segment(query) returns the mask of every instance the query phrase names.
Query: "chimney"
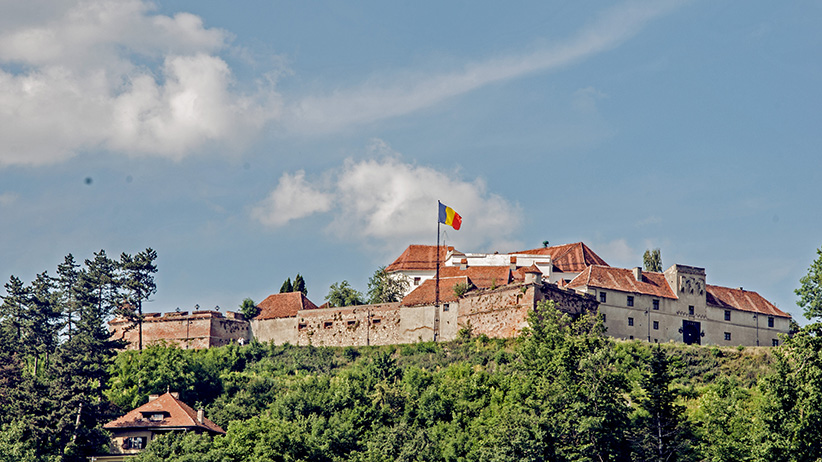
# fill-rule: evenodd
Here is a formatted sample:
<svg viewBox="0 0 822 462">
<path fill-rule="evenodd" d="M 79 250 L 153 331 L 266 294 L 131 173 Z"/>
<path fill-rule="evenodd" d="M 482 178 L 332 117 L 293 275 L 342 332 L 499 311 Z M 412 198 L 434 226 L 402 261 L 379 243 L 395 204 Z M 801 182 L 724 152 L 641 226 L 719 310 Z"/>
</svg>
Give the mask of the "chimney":
<svg viewBox="0 0 822 462">
<path fill-rule="evenodd" d="M 466 270 L 468 266 L 468 262 L 467 258 L 464 258 L 460 260 L 460 270 Z"/>
<path fill-rule="evenodd" d="M 512 271 L 516 270 L 517 266 L 517 257 L 515 256 L 511 256 L 510 258 L 509 267 Z"/>
<path fill-rule="evenodd" d="M 150 394 L 149 397 L 149 402 L 153 401 L 159 397 L 159 395 L 157 394 Z"/>
<path fill-rule="evenodd" d="M 204 422 L 204 410 L 203 408 L 199 408 L 197 412 L 197 420 L 199 424 L 203 424 Z"/>
<path fill-rule="evenodd" d="M 542 273 L 539 271 L 526 271 L 524 277 L 524 282 L 527 284 L 542 284 Z"/>
<path fill-rule="evenodd" d="M 634 267 L 633 270 L 633 274 L 636 281 L 641 282 L 642 282 L 642 271 L 641 267 Z"/>
</svg>

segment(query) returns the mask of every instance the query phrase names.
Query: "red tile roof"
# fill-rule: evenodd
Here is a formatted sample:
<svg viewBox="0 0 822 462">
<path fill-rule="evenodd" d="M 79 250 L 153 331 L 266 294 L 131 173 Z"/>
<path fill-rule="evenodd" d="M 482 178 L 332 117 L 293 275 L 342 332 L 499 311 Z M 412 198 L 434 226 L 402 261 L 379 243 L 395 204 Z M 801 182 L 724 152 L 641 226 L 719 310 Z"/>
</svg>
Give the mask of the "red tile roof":
<svg viewBox="0 0 822 462">
<path fill-rule="evenodd" d="M 534 263 L 530 266 L 526 267 L 519 267 L 514 271 L 512 273 L 512 280 L 524 281 L 526 273 L 543 273 Z"/>
<path fill-rule="evenodd" d="M 386 267 L 386 272 L 417 270 L 427 271 L 436 269 L 437 246 L 427 245 L 410 245 L 393 263 Z M 444 262 L 448 251 L 454 250 L 454 246 L 439 246 L 439 253 L 440 263 Z"/>
<path fill-rule="evenodd" d="M 456 266 L 440 267 L 440 278 L 461 277 L 468 277 L 471 283 L 480 288 L 489 288 L 493 286 L 500 286 L 508 284 L 511 279 L 511 270 L 506 266 L 478 266 L 468 267 L 463 270 Z"/>
<path fill-rule="evenodd" d="M 292 292 L 286 293 L 272 294 L 257 305 L 260 311 L 254 319 L 260 320 L 291 317 L 295 317 L 298 311 L 306 309 L 317 309 L 317 306 L 313 303 L 301 292 Z"/>
<path fill-rule="evenodd" d="M 435 283 L 435 279 L 428 279 L 403 298 L 401 305 L 402 306 L 431 305 L 435 303 L 435 294 L 436 288 Z M 449 302 L 458 301 L 454 291 L 454 286 L 461 283 L 469 284 L 469 279 L 465 276 L 458 277 L 440 278 L 439 285 L 439 298 L 440 302 Z"/>
<path fill-rule="evenodd" d="M 710 285 L 706 285 L 706 303 L 710 305 L 726 309 L 730 308 L 750 312 L 765 314 L 770 316 L 785 317 L 790 317 L 790 315 L 778 309 L 771 303 L 756 292 Z"/>
<path fill-rule="evenodd" d="M 595 266 L 591 265 L 566 285 L 570 288 L 593 287 L 656 296 L 663 298 L 677 299 L 663 274 L 654 272 L 642 272 L 642 281 L 637 281 L 632 269 L 615 268 L 607 266 Z"/>
<path fill-rule="evenodd" d="M 552 264 L 557 271 L 562 272 L 578 273 L 582 271 L 587 267 L 591 265 L 609 266 L 606 262 L 582 242 L 562 245 L 515 252 L 510 254 L 528 254 L 547 255 L 551 257 Z"/>
<path fill-rule="evenodd" d="M 149 428 L 164 429 L 179 428 L 208 431 L 207 432 L 225 434 L 224 430 L 209 419 L 204 417 L 201 424 L 197 418 L 197 412 L 170 393 L 166 393 L 153 400 L 104 425 L 105 429 L 110 430 L 140 428 Z M 160 420 L 150 420 L 151 414 L 163 414 L 164 418 Z"/>
</svg>

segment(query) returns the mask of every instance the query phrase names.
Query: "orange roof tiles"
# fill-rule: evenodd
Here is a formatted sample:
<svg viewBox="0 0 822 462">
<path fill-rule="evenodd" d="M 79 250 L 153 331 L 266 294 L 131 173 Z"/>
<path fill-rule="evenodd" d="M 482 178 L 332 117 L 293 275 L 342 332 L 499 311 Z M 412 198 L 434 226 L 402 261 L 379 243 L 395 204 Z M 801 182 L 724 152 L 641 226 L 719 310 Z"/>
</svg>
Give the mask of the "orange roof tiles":
<svg viewBox="0 0 822 462">
<path fill-rule="evenodd" d="M 595 266 L 591 265 L 566 285 L 570 288 L 592 287 L 657 296 L 663 298 L 677 299 L 663 274 L 654 272 L 642 272 L 642 281 L 637 281 L 631 269 L 615 268 L 607 266 Z"/>
<path fill-rule="evenodd" d="M 386 267 L 386 272 L 390 272 L 414 270 L 428 271 L 429 270 L 436 270 L 437 246 L 429 245 L 411 245 L 392 263 Z M 448 251 L 454 250 L 454 246 L 439 246 L 439 258 L 441 263 L 445 261 L 445 258 Z"/>
<path fill-rule="evenodd" d="M 508 284 L 511 279 L 511 270 L 506 266 L 478 266 L 468 267 L 464 270 L 457 266 L 440 267 L 440 278 L 459 277 L 468 277 L 471 283 L 480 288 L 488 288 L 494 286 L 499 286 Z"/>
<path fill-rule="evenodd" d="M 153 400 L 104 425 L 104 429 L 111 430 L 137 428 L 180 428 L 196 430 L 197 429 L 222 434 L 226 433 L 223 429 L 210 420 L 204 417 L 201 424 L 197 418 L 197 412 L 170 393 L 166 393 Z M 151 415 L 162 414 L 163 418 L 159 420 L 152 420 Z"/>
<path fill-rule="evenodd" d="M 790 315 L 780 310 L 756 292 L 710 285 L 706 285 L 706 300 L 707 304 L 723 308 L 731 308 L 743 311 L 765 314 L 770 316 L 785 317 L 790 317 Z"/>
<path fill-rule="evenodd" d="M 428 279 L 403 298 L 400 306 L 430 305 L 435 303 L 435 299 L 436 283 L 435 279 Z M 454 292 L 454 286 L 461 283 L 469 284 L 469 279 L 465 276 L 458 277 L 440 278 L 439 285 L 439 302 L 450 302 L 457 301 L 457 297 Z"/>
<path fill-rule="evenodd" d="M 280 293 L 271 295 L 257 305 L 260 311 L 255 319 L 259 320 L 291 317 L 295 317 L 298 311 L 306 309 L 317 309 L 317 306 L 313 303 L 301 292 L 291 292 L 289 293 Z"/>
<path fill-rule="evenodd" d="M 519 267 L 514 271 L 512 273 L 512 280 L 523 281 L 526 273 L 542 273 L 542 271 L 534 264 L 527 267 Z"/>
<path fill-rule="evenodd" d="M 546 255 L 550 256 L 553 266 L 560 272 L 564 272 L 577 273 L 582 271 L 587 267 L 591 265 L 609 266 L 606 262 L 582 242 L 535 249 L 523 251 L 513 252 L 510 254 L 527 254 Z"/>
</svg>

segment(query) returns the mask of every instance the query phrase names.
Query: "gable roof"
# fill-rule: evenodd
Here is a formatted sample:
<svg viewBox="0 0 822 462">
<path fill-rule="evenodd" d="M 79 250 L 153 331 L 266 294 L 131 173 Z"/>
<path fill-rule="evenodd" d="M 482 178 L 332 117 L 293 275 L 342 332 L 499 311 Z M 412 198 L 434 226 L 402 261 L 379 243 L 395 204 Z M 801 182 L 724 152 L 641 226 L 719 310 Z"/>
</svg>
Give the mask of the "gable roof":
<svg viewBox="0 0 822 462">
<path fill-rule="evenodd" d="M 637 281 L 632 269 L 615 268 L 607 266 L 592 265 L 587 268 L 570 282 L 566 287 L 571 288 L 591 287 L 656 296 L 663 298 L 678 299 L 675 295 L 663 273 L 650 272 L 642 271 L 642 281 Z"/>
<path fill-rule="evenodd" d="M 280 318 L 295 317 L 300 310 L 311 309 L 317 309 L 317 306 L 313 303 L 301 292 L 292 292 L 288 293 L 283 293 L 273 294 L 269 296 L 257 305 L 260 311 L 254 319 L 260 320 Z"/>
<path fill-rule="evenodd" d="M 409 245 L 407 249 L 392 263 L 386 267 L 385 271 L 389 272 L 421 270 L 422 271 L 435 270 L 437 259 L 437 246 L 433 245 Z M 439 246 L 439 260 L 441 263 L 445 261 L 446 254 L 450 251 L 454 250 L 454 246 Z"/>
<path fill-rule="evenodd" d="M 767 300 L 756 292 L 710 285 L 706 284 L 706 300 L 707 304 L 721 308 L 729 309 L 735 309 L 748 312 L 752 312 L 764 314 L 771 316 L 784 317 L 790 318 L 790 315 L 780 310 Z"/>
<path fill-rule="evenodd" d="M 480 288 L 489 288 L 493 286 L 499 286 L 508 284 L 511 279 L 511 272 L 509 268 L 504 266 L 475 266 L 462 269 L 458 266 L 440 267 L 440 278 L 461 277 L 468 277 L 471 283 Z"/>
<path fill-rule="evenodd" d="M 436 279 L 428 279 L 404 297 L 401 302 L 401 306 L 431 305 L 435 303 L 436 295 Z M 454 286 L 461 283 L 470 284 L 468 277 L 464 276 L 455 277 L 440 278 L 439 285 L 439 299 L 440 303 L 457 301 L 458 299 L 454 292 Z"/>
<path fill-rule="evenodd" d="M 197 412 L 172 394 L 168 392 L 131 411 L 119 418 L 107 423 L 102 427 L 109 430 L 141 428 L 174 429 L 182 429 L 201 430 L 216 433 L 225 434 L 224 430 L 210 420 L 204 417 L 201 424 L 197 418 Z M 153 414 L 163 414 L 164 418 L 160 420 L 150 420 L 149 416 Z"/>
<path fill-rule="evenodd" d="M 606 262 L 582 242 L 575 243 L 529 250 L 524 251 L 512 252 L 513 255 L 518 254 L 545 255 L 550 256 L 552 264 L 557 271 L 562 272 L 577 273 L 581 272 L 587 267 L 591 265 L 609 266 Z"/>
</svg>

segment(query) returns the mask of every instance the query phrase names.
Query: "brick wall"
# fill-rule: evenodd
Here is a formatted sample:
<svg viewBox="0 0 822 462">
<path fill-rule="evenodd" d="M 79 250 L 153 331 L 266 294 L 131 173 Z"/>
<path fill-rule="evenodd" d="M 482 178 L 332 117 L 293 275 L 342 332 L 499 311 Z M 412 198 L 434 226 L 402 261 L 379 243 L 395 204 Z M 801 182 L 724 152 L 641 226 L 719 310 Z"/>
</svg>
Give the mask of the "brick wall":
<svg viewBox="0 0 822 462">
<path fill-rule="evenodd" d="M 193 311 L 195 312 L 146 313 L 142 324 L 143 330 L 143 347 L 161 340 L 185 348 L 198 349 L 238 342 L 241 338 L 246 343 L 250 338 L 249 324 L 241 315 L 228 311 L 225 316 L 221 313 L 214 311 Z M 127 349 L 138 349 L 138 326 L 134 325 L 122 318 L 116 318 L 109 323 L 113 338 L 127 340 Z"/>
</svg>

